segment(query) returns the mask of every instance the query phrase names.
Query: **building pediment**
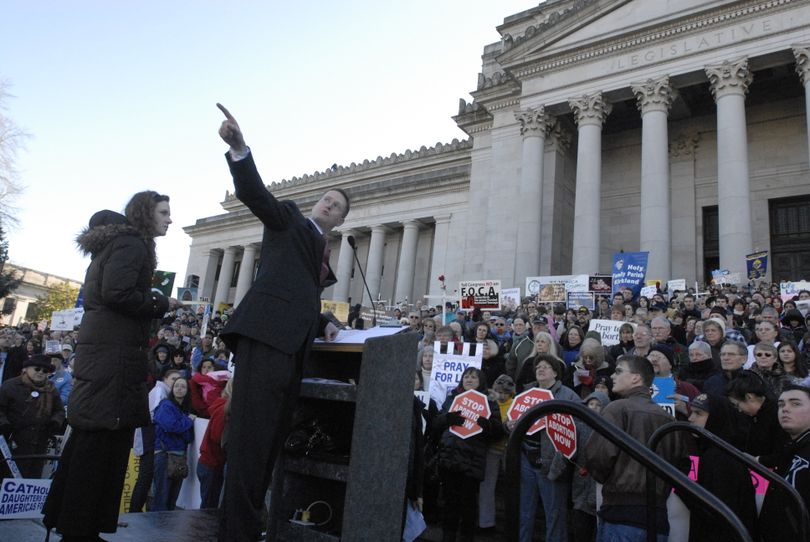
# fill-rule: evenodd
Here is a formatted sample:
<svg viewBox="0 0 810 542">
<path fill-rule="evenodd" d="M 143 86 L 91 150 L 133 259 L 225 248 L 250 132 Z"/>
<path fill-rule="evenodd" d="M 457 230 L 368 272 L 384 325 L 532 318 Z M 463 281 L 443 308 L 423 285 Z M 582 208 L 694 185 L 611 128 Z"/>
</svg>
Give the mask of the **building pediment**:
<svg viewBox="0 0 810 542">
<path fill-rule="evenodd" d="M 516 37 L 504 36 L 503 51 L 497 58 L 498 63 L 508 72 L 520 79 L 524 68 L 531 65 L 553 63 L 555 58 L 560 58 L 623 41 L 632 41 L 633 37 L 644 34 L 653 29 L 662 29 L 711 14 L 719 14 L 733 7 L 742 8 L 747 4 L 753 5 L 763 3 L 754 1 L 744 2 L 737 0 L 686 0 L 666 1 L 632 0 L 582 0 L 572 4 L 570 8 L 537 27 L 529 26 L 523 36 Z M 723 24 L 719 18 L 715 23 Z"/>
<path fill-rule="evenodd" d="M 635 2 L 631 0 L 569 0 L 564 2 L 553 2 L 542 4 L 533 10 L 526 12 L 524 22 L 531 22 L 526 27 L 516 26 L 517 21 L 499 27 L 503 37 L 502 42 L 503 53 L 497 59 L 499 64 L 507 69 L 516 63 L 523 63 L 528 58 L 543 54 L 554 44 L 587 28 L 606 27 L 600 22 L 612 12 L 626 4 Z M 523 32 L 517 35 L 512 34 L 516 30 Z"/>
</svg>

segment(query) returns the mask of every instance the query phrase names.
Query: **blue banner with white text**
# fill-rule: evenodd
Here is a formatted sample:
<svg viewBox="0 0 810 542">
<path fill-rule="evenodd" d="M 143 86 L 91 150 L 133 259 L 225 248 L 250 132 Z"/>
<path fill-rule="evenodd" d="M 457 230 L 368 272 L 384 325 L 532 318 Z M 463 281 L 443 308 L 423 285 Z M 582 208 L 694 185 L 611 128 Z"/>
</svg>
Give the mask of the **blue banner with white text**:
<svg viewBox="0 0 810 542">
<path fill-rule="evenodd" d="M 638 297 L 640 291 L 644 284 L 648 260 L 649 252 L 622 252 L 614 254 L 612 269 L 612 293 L 614 294 L 624 288 L 628 288 L 632 290 L 634 298 Z"/>
</svg>

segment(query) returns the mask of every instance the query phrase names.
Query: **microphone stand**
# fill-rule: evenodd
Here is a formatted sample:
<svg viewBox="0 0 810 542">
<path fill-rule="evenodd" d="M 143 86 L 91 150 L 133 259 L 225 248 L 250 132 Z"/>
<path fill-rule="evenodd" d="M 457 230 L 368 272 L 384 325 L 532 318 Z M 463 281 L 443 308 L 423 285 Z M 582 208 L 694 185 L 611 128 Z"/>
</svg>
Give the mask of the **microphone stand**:
<svg viewBox="0 0 810 542">
<path fill-rule="evenodd" d="M 376 314 L 376 310 L 374 307 L 373 297 L 372 296 L 367 282 L 364 273 L 362 266 L 359 261 L 357 254 L 357 247 L 353 236 L 349 236 L 348 241 L 353 251 L 354 258 L 360 271 L 361 275 L 365 288 L 370 300 L 372 313 L 372 328 L 377 326 Z"/>
</svg>

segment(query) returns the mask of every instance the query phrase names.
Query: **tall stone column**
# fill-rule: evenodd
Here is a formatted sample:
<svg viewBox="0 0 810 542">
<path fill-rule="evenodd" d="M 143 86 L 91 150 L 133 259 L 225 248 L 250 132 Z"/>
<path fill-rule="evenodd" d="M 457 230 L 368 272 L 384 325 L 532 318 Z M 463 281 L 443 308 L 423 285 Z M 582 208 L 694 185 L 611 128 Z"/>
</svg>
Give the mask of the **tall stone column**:
<svg viewBox="0 0 810 542">
<path fill-rule="evenodd" d="M 250 288 L 253 282 L 253 273 L 257 251 L 256 245 L 249 244 L 244 247 L 243 255 L 237 280 L 234 302 L 234 308 L 238 305 Z"/>
<path fill-rule="evenodd" d="M 796 62 L 796 70 L 805 89 L 806 115 L 807 134 L 808 144 L 808 157 L 810 160 L 810 45 L 798 45 L 793 47 L 793 51 Z"/>
<path fill-rule="evenodd" d="M 717 109 L 718 216 L 720 267 L 746 277 L 745 255 L 752 251 L 752 239 L 746 115 L 745 110 L 745 96 L 753 77 L 748 68 L 747 57 L 732 61 L 725 61 L 720 64 L 707 66 L 705 70 L 710 82 L 710 88 L 715 100 Z"/>
<path fill-rule="evenodd" d="M 416 254 L 419 228 L 419 224 L 414 220 L 403 222 L 403 234 L 396 283 L 394 302 L 403 302 L 407 299 L 408 303 L 413 303 L 412 292 L 413 282 L 415 270 Z"/>
<path fill-rule="evenodd" d="M 670 190 L 668 148 L 668 112 L 673 100 L 673 93 L 668 76 L 655 80 L 650 79 L 632 86 L 642 118 L 641 196 L 640 229 L 640 250 L 650 252 L 647 275 L 651 279 L 668 280 L 671 276 L 671 241 Z"/>
<path fill-rule="evenodd" d="M 433 247 L 431 261 L 431 267 L 429 279 L 429 294 L 434 296 L 442 294 L 440 284 L 438 277 L 442 275 L 448 276 L 447 261 L 447 251 L 449 240 L 449 230 L 451 215 L 434 216 L 435 221 L 434 232 Z M 435 299 L 429 302 L 434 305 L 439 304 Z"/>
<path fill-rule="evenodd" d="M 379 298 L 381 284 L 386 231 L 389 229 L 381 225 L 375 225 L 371 227 L 371 233 L 366 273 L 367 282 L 373 299 L 367 300 L 368 293 L 363 293 L 364 305 L 372 307 L 374 301 Z"/>
<path fill-rule="evenodd" d="M 577 274 L 599 272 L 600 246 L 601 172 L 601 134 L 603 125 L 612 108 L 603 98 L 601 92 L 597 93 L 569 99 L 569 104 L 574 112 L 574 117 L 578 127 L 578 141 L 572 265 L 572 273 Z"/>
<path fill-rule="evenodd" d="M 218 309 L 220 303 L 227 303 L 230 289 L 230 285 L 232 281 L 236 250 L 235 246 L 225 247 L 214 299 L 214 310 Z"/>
<path fill-rule="evenodd" d="M 543 177 L 545 142 L 548 126 L 554 122 L 546 114 L 543 106 L 515 112 L 515 118 L 520 122 L 520 132 L 523 137 L 522 146 L 521 176 L 518 194 L 517 225 L 517 245 L 515 267 L 515 283 L 521 285 L 527 276 L 536 276 L 540 270 L 540 258 L 542 237 Z"/>
<path fill-rule="evenodd" d="M 333 297 L 335 301 L 347 302 L 349 295 L 351 283 L 351 275 L 354 262 L 353 250 L 349 244 L 348 237 L 353 236 L 355 232 L 349 229 L 341 232 L 341 242 L 337 265 L 336 276 L 337 282 L 333 287 Z"/>
</svg>

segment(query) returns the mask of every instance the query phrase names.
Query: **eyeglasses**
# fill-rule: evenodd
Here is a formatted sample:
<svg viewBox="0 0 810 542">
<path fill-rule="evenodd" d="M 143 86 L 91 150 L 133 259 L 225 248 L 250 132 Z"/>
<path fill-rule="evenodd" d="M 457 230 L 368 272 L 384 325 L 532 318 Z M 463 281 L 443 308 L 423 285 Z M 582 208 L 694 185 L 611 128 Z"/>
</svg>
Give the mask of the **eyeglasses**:
<svg viewBox="0 0 810 542">
<path fill-rule="evenodd" d="M 410 316 L 410 319 L 418 319 L 421 317 L 417 316 Z"/>
<path fill-rule="evenodd" d="M 756 352 L 755 355 L 757 357 L 773 357 L 773 355 L 772 353 L 762 352 Z"/>
<path fill-rule="evenodd" d="M 36 372 L 44 372 L 48 370 L 40 366 L 33 366 L 32 369 Z"/>
<path fill-rule="evenodd" d="M 502 323 L 497 323 L 496 322 L 495 327 L 503 327 L 506 325 Z"/>
</svg>

